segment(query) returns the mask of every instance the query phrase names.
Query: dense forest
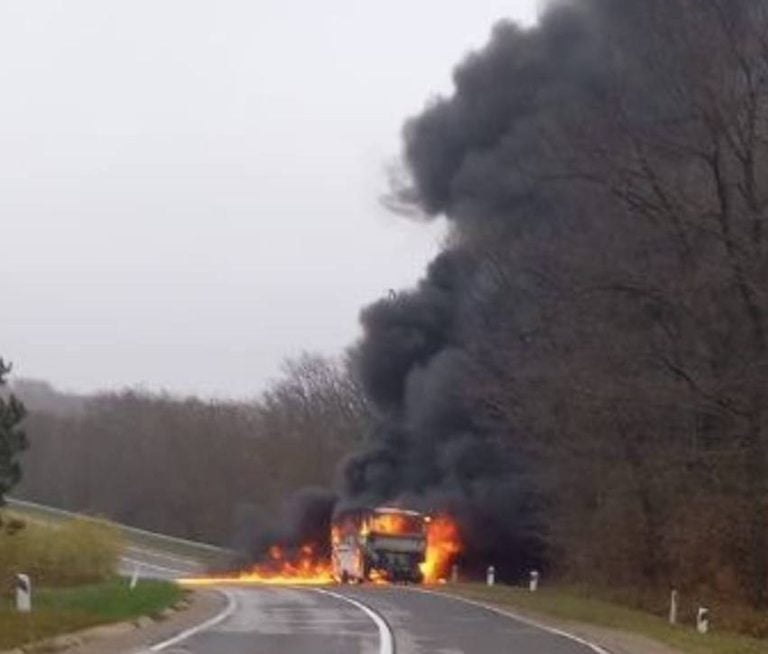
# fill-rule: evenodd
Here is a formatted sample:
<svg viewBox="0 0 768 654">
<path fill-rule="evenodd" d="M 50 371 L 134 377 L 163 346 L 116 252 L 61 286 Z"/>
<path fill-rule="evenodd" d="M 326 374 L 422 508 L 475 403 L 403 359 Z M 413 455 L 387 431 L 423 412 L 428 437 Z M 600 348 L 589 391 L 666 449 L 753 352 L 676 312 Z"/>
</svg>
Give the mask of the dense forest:
<svg viewBox="0 0 768 654">
<path fill-rule="evenodd" d="M 290 364 L 283 378 L 252 404 L 216 403 L 125 393 L 65 400 L 47 407 L 21 386 L 16 389 L 32 410 L 27 425 L 32 445 L 21 493 L 34 499 L 107 513 L 127 522 L 224 543 L 255 515 L 276 510 L 282 498 L 303 486 L 334 487 L 343 502 L 400 500 L 454 512 L 460 520 L 470 560 L 498 560 L 511 577 L 532 562 L 574 579 L 643 588 L 706 592 L 768 607 L 768 257 L 768 2 L 759 0 L 582 0 L 554 3 L 534 29 L 499 23 L 485 48 L 468 56 L 455 70 L 453 96 L 435 99 L 405 126 L 403 165 L 386 203 L 403 213 L 447 217 L 450 231 L 443 250 L 417 288 L 387 297 L 362 311 L 363 336 L 343 367 L 312 356 Z"/>
<path fill-rule="evenodd" d="M 768 191 L 768 2 L 757 0 L 586 0 L 554 3 L 536 28 L 527 30 L 506 22 L 496 26 L 489 44 L 456 67 L 454 95 L 434 100 L 404 127 L 404 163 L 388 204 L 424 218 L 446 215 L 451 229 L 446 245 L 417 289 L 379 302 L 362 313 L 366 336 L 359 348 L 359 373 L 379 419 L 371 446 L 346 470 L 347 492 L 355 496 L 404 494 L 447 504 L 461 517 L 470 550 L 503 558 L 507 568 L 543 556 L 545 564 L 573 578 L 638 588 L 704 589 L 762 607 L 768 606 L 768 443 L 766 330 L 768 271 L 766 222 Z"/>
<path fill-rule="evenodd" d="M 206 401 L 133 391 L 80 396 L 60 393 L 44 382 L 17 379 L 12 390 L 30 410 L 25 424 L 32 446 L 24 458 L 24 477 L 14 494 L 47 504 L 105 516 L 138 527 L 242 549 L 249 547 L 258 529 L 272 524 L 270 517 L 282 510 L 285 498 L 300 487 L 331 487 L 338 462 L 365 435 L 366 402 L 344 368 L 325 358 L 307 355 L 286 363 L 283 374 L 257 401 L 241 402 Z"/>
</svg>

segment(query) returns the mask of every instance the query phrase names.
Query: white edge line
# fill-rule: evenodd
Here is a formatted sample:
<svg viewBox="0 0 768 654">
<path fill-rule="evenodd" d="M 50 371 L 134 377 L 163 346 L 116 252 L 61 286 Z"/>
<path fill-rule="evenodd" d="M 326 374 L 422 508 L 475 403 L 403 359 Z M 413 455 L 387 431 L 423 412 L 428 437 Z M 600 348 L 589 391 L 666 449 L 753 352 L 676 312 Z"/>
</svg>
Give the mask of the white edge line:
<svg viewBox="0 0 768 654">
<path fill-rule="evenodd" d="M 468 599 L 446 592 L 439 592 L 422 589 L 412 588 L 412 586 L 409 590 L 426 594 L 452 599 L 481 608 L 538 629 L 578 643 L 590 649 L 597 654 L 613 654 L 597 644 L 575 635 L 554 627 L 550 627 L 532 619 L 524 617 L 516 613 L 499 608 L 492 605 L 477 601 Z"/>
<path fill-rule="evenodd" d="M 234 595 L 226 591 L 217 590 L 227 598 L 227 605 L 220 613 L 205 621 L 183 631 L 171 638 L 151 646 L 148 650 L 150 652 L 158 652 L 183 641 L 198 633 L 208 629 L 216 625 L 225 620 L 232 615 L 237 608 L 237 603 Z"/>
<path fill-rule="evenodd" d="M 156 570 L 172 574 L 176 576 L 182 576 L 190 573 L 191 572 L 150 563 L 140 560 L 127 557 L 120 557 L 120 561 L 140 568 L 144 568 L 152 570 Z"/>
<path fill-rule="evenodd" d="M 199 562 L 190 558 L 177 556 L 154 550 L 130 545 L 123 548 L 124 550 L 154 557 L 182 563 L 188 566 L 196 566 Z"/>
<path fill-rule="evenodd" d="M 368 606 L 358 601 L 347 596 L 329 591 L 325 589 L 313 588 L 305 588 L 309 590 L 333 597 L 337 599 L 351 604 L 366 614 L 377 626 L 379 633 L 379 654 L 395 654 L 393 634 L 390 627 L 383 617 Z"/>
</svg>

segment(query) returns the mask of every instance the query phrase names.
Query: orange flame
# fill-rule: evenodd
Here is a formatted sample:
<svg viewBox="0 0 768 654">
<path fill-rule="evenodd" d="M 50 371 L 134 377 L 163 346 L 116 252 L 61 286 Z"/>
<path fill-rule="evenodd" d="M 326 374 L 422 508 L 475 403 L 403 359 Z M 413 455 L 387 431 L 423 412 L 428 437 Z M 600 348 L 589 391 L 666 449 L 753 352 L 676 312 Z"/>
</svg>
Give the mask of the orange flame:
<svg viewBox="0 0 768 654">
<path fill-rule="evenodd" d="M 287 552 L 275 545 L 268 550 L 268 557 L 266 561 L 248 570 L 230 575 L 178 579 L 179 583 L 190 586 L 256 584 L 279 585 L 325 585 L 334 583 L 333 570 L 330 561 L 317 557 L 312 545 L 305 545 L 298 550 Z M 450 516 L 441 515 L 434 518 L 425 518 L 427 542 L 424 562 L 419 566 L 426 584 L 445 583 L 450 573 L 450 568 L 462 548 L 457 524 Z M 413 517 L 382 513 L 372 517 L 361 525 L 359 533 L 409 534 L 415 532 Z M 386 579 L 376 571 L 372 571 L 370 581 L 376 584 L 387 584 Z M 334 528 L 331 533 L 331 543 L 338 543 L 341 536 L 339 530 Z"/>
<path fill-rule="evenodd" d="M 394 513 L 377 513 L 372 516 L 366 526 L 368 531 L 377 533 L 397 535 L 402 535 L 419 533 L 423 530 L 422 519 L 407 515 Z"/>
<path fill-rule="evenodd" d="M 449 575 L 451 566 L 462 548 L 457 524 L 450 516 L 442 515 L 430 520 L 427 526 L 427 548 L 425 560 L 420 566 L 425 583 L 444 583 Z"/>
<path fill-rule="evenodd" d="M 333 583 L 330 563 L 315 556 L 314 549 L 311 545 L 305 545 L 297 552 L 287 556 L 285 551 L 278 546 L 272 546 L 268 551 L 268 560 L 246 571 L 231 575 L 196 578 L 188 578 L 178 579 L 180 584 L 191 586 L 258 584 L 281 585 L 325 585 Z"/>
</svg>

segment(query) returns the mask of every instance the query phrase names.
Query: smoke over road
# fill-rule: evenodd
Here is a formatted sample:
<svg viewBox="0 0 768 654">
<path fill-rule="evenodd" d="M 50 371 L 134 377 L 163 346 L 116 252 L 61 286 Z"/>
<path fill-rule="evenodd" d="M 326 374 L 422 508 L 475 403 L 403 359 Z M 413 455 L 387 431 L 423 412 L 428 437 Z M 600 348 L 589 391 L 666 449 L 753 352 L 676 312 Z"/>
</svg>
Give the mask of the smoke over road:
<svg viewBox="0 0 768 654">
<path fill-rule="evenodd" d="M 480 566 L 495 563 L 510 577 L 541 561 L 547 536 L 542 527 L 540 498 L 533 468 L 515 443 L 514 422 L 497 420 L 480 387 L 489 376 L 475 375 L 477 367 L 498 365 L 493 347 L 518 348 L 524 358 L 528 324 L 547 325 L 543 316 L 549 297 L 570 281 L 569 266 L 577 256 L 579 276 L 603 275 L 610 265 L 593 254 L 611 250 L 621 266 L 622 254 L 612 223 L 599 216 L 622 214 L 597 193 L 583 191 L 598 166 L 610 186 L 612 152 L 632 150 L 621 130 L 629 123 L 644 129 L 651 116 L 660 123 L 676 120 L 674 98 L 681 80 L 675 55 L 664 61 L 665 74 L 656 58 L 659 39 L 665 40 L 667 56 L 680 40 L 691 53 L 691 42 L 680 29 L 695 2 L 651 0 L 577 0 L 552 3 L 536 27 L 525 29 L 506 21 L 495 26 L 489 44 L 468 56 L 454 71 L 455 93 L 433 101 L 404 127 L 404 183 L 393 189 L 390 204 L 429 219 L 443 214 L 449 220 L 450 234 L 445 247 L 416 288 L 380 300 L 361 313 L 364 336 L 354 352 L 357 371 L 374 409 L 376 423 L 363 448 L 349 456 L 341 471 L 338 507 L 393 502 L 428 511 L 447 510 L 459 520 L 465 545 L 465 564 Z M 728 3 L 730 20 L 739 21 L 753 3 Z M 677 26 L 678 40 L 668 38 L 667 25 Z M 568 338 L 581 338 L 586 333 L 573 329 Z M 626 239 L 632 249 L 641 239 Z M 589 310 L 604 311 L 597 302 Z M 636 229 L 629 221 L 622 229 Z"/>
<path fill-rule="evenodd" d="M 342 502 L 374 503 L 393 500 L 427 510 L 448 510 L 459 519 L 465 544 L 465 562 L 472 565 L 500 564 L 510 576 L 542 561 L 542 536 L 535 493 L 530 484 L 525 460 L 510 444 L 509 434 L 502 433 L 474 387 L 474 342 L 498 297 L 484 253 L 473 246 L 492 229 L 504 241 L 529 230 L 550 229 L 551 199 L 536 188 L 531 171 L 543 162 L 546 123 L 588 85 L 599 84 L 602 67 L 594 34 L 606 2 L 559 3 L 548 11 L 537 28 L 525 30 L 510 22 L 497 25 L 486 48 L 469 56 L 454 72 L 455 94 L 437 100 L 404 126 L 404 161 L 412 183 L 394 191 L 393 205 L 413 207 L 426 216 L 447 215 L 452 229 L 448 247 L 430 266 L 418 288 L 377 302 L 362 313 L 364 337 L 356 356 L 360 375 L 380 420 L 365 449 L 351 456 L 343 470 Z"/>
<path fill-rule="evenodd" d="M 375 425 L 362 448 L 351 454 L 341 467 L 336 510 L 352 506 L 392 503 L 426 511 L 447 511 L 458 520 L 464 543 L 464 565 L 478 568 L 493 563 L 510 577 L 542 562 L 542 536 L 537 503 L 524 460 L 498 427 L 473 386 L 473 348 L 475 337 L 498 297 L 483 254 L 474 249 L 475 236 L 497 229 L 501 239 L 546 224 L 551 200 L 531 183 L 530 169 L 540 162 L 543 149 L 541 127 L 587 84 L 596 84 L 602 67 L 593 35 L 597 27 L 596 17 L 609 2 L 556 3 L 535 28 L 525 29 L 506 21 L 495 26 L 488 46 L 468 56 L 454 71 L 455 94 L 432 102 L 420 115 L 408 121 L 404 129 L 404 163 L 409 183 L 392 191 L 391 204 L 428 217 L 444 214 L 451 223 L 450 241 L 415 289 L 393 294 L 362 310 L 363 337 L 352 357 L 364 388 L 374 408 Z M 273 536 L 297 548 L 323 519 L 316 517 L 332 503 L 314 493 L 290 499 L 290 513 L 307 519 L 291 520 L 267 535 L 256 551 L 263 552 Z"/>
<path fill-rule="evenodd" d="M 377 410 L 377 426 L 370 435 L 367 448 L 352 455 L 343 467 L 340 505 L 393 503 L 426 511 L 447 511 L 460 522 L 467 563 L 480 565 L 513 560 L 519 565 L 530 564 L 533 551 L 530 497 L 524 486 L 521 464 L 496 433 L 471 393 L 471 361 L 462 339 L 464 296 L 473 280 L 475 264 L 459 250 L 445 252 L 432 263 L 425 278 L 416 290 L 379 301 L 364 311 L 361 319 L 366 333 L 356 355 L 362 382 Z"/>
</svg>

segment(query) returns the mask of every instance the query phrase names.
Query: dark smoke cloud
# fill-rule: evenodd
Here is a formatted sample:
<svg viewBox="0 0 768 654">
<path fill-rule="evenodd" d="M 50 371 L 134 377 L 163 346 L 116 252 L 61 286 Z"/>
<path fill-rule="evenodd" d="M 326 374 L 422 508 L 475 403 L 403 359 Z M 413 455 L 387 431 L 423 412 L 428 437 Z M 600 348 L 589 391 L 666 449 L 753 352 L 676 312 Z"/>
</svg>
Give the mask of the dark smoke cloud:
<svg viewBox="0 0 768 654">
<path fill-rule="evenodd" d="M 480 566 L 514 559 L 509 572 L 534 563 L 532 499 L 523 482 L 524 472 L 514 454 L 490 427 L 483 424 L 483 413 L 470 393 L 471 360 L 464 346 L 464 298 L 476 274 L 474 261 L 459 249 L 443 252 L 430 266 L 426 277 L 415 291 L 379 301 L 362 314 L 365 336 L 356 355 L 364 387 L 379 410 L 379 423 L 369 438 L 369 447 L 353 455 L 343 468 L 342 505 L 394 503 L 431 512 L 448 511 L 461 522 L 467 543 L 466 562 Z"/>
<path fill-rule="evenodd" d="M 536 27 L 527 30 L 506 21 L 495 26 L 487 47 L 467 57 L 454 71 L 455 93 L 432 103 L 404 126 L 404 167 L 411 184 L 399 184 L 388 204 L 430 216 L 447 215 L 452 235 L 444 252 L 437 257 L 416 289 L 380 300 L 362 312 L 363 338 L 355 353 L 359 374 L 378 417 L 364 447 L 350 456 L 342 468 L 338 507 L 395 502 L 430 511 L 448 510 L 459 519 L 466 544 L 465 563 L 480 567 L 494 562 L 509 578 L 542 561 L 541 508 L 530 466 L 512 444 L 515 436 L 506 432 L 479 399 L 474 372 L 476 343 L 485 342 L 483 330 L 493 329 L 494 305 L 519 301 L 514 319 L 524 324 L 537 310 L 524 300 L 527 288 L 536 283 L 521 270 L 514 282 L 521 291 L 520 299 L 497 293 L 485 250 L 475 248 L 476 241 L 497 242 L 502 257 L 521 252 L 520 244 L 534 234 L 539 244 L 556 239 L 569 208 L 551 179 L 558 175 L 561 160 L 570 156 L 557 137 L 591 115 L 593 103 L 632 77 L 627 111 L 637 116 L 659 111 L 662 79 L 643 79 L 638 59 L 654 55 L 649 21 L 685 13 L 687 0 L 575 0 L 554 3 Z"/>
<path fill-rule="evenodd" d="M 469 261 L 456 253 L 444 253 L 430 265 L 427 277 L 415 291 L 402 293 L 380 301 L 365 310 L 360 318 L 367 337 L 358 354 L 362 379 L 366 391 L 374 402 L 388 413 L 396 413 L 405 407 L 408 373 L 416 366 L 425 365 L 437 354 L 455 341 L 455 309 L 462 285 L 469 274 Z"/>
<path fill-rule="evenodd" d="M 526 464 L 478 401 L 473 384 L 471 348 L 481 304 L 494 301 L 486 290 L 485 265 L 471 247 L 472 233 L 489 225 L 505 234 L 526 216 L 535 223 L 551 213 L 550 199 L 531 183 L 530 169 L 541 161 L 541 137 L 553 115 L 586 88 L 600 85 L 601 67 L 597 56 L 595 2 L 559 3 L 548 12 L 539 28 L 523 29 L 507 21 L 497 25 L 486 48 L 471 55 L 454 70 L 455 94 L 436 101 L 404 126 L 404 164 L 409 184 L 400 184 L 389 204 L 416 213 L 449 216 L 454 227 L 450 245 L 431 264 L 418 288 L 382 299 L 361 312 L 364 337 L 354 353 L 358 373 L 376 413 L 376 422 L 363 448 L 351 454 L 341 467 L 338 510 L 353 506 L 395 503 L 429 512 L 448 511 L 460 521 L 466 546 L 465 565 L 481 567 L 493 563 L 512 577 L 531 565 L 539 565 L 542 548 L 536 496 L 531 489 Z M 250 549 L 260 553 L 273 541 L 300 545 L 303 539 L 326 528 L 334 498 L 313 492 L 292 498 L 289 512 Z"/>
<path fill-rule="evenodd" d="M 392 206 L 414 206 L 426 215 L 447 215 L 453 227 L 449 247 L 430 265 L 425 278 L 415 290 L 379 301 L 362 313 L 364 336 L 357 353 L 359 375 L 379 414 L 379 422 L 370 436 L 367 447 L 349 458 L 343 470 L 342 504 L 395 502 L 429 511 L 449 510 L 460 522 L 466 546 L 464 564 L 479 567 L 494 563 L 509 579 L 540 563 L 544 551 L 539 502 L 525 461 L 479 401 L 474 386 L 472 345 L 478 339 L 479 313 L 495 300 L 483 259 L 471 246 L 476 235 L 494 229 L 503 241 L 527 230 L 553 230 L 556 199 L 536 184 L 536 175 L 548 164 L 547 135 L 566 110 L 607 87 L 608 72 L 598 36 L 614 19 L 611 3 L 597 0 L 554 4 L 536 29 L 524 29 L 506 21 L 495 26 L 489 44 L 459 65 L 454 72 L 455 94 L 432 103 L 404 127 L 404 161 L 412 183 L 397 190 Z"/>
<path fill-rule="evenodd" d="M 312 544 L 317 557 L 330 557 L 330 544 L 329 537 L 332 514 L 338 498 L 335 492 L 323 488 L 309 487 L 300 490 L 287 498 L 279 511 L 273 515 L 266 515 L 256 511 L 251 507 L 241 507 L 236 516 L 236 535 L 234 544 L 237 551 L 244 555 L 244 560 L 233 562 L 233 569 L 239 569 L 254 561 L 260 562 L 266 559 L 266 554 L 272 546 L 277 545 L 284 549 L 289 559 L 305 545 Z"/>
<path fill-rule="evenodd" d="M 490 42 L 485 49 L 469 56 L 454 72 L 455 95 L 437 101 L 420 115 L 407 123 L 404 131 L 406 160 L 414 185 L 408 192 L 426 213 L 433 215 L 443 213 L 454 219 L 508 218 L 519 204 L 531 202 L 531 183 L 527 174 L 541 147 L 540 141 L 552 116 L 600 84 L 605 67 L 601 65 L 594 12 L 588 10 L 593 3 L 562 3 L 547 14 L 540 28 L 525 30 L 512 23 L 502 22 L 494 28 Z"/>
</svg>

